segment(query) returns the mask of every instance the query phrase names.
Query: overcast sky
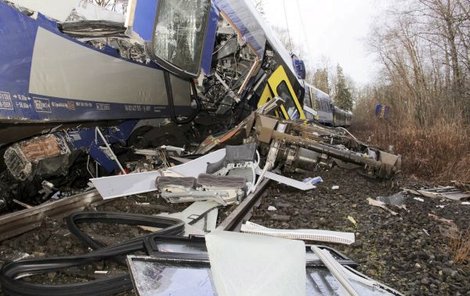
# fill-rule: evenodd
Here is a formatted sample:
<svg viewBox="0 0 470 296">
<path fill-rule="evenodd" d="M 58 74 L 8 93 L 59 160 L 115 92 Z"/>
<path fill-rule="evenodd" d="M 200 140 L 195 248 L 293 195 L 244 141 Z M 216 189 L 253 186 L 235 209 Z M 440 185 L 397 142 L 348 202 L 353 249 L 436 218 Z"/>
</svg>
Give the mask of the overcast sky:
<svg viewBox="0 0 470 296">
<path fill-rule="evenodd" d="M 334 69 L 338 62 L 347 74 L 359 85 L 373 81 L 377 67 L 374 56 L 370 52 L 367 46 L 367 39 L 372 25 L 386 8 L 387 0 L 267 0 L 263 0 L 263 5 L 266 17 L 272 26 L 289 28 L 291 38 L 298 44 L 305 44 L 300 54 L 307 60 L 315 66 L 321 66 L 326 59 Z"/>
</svg>

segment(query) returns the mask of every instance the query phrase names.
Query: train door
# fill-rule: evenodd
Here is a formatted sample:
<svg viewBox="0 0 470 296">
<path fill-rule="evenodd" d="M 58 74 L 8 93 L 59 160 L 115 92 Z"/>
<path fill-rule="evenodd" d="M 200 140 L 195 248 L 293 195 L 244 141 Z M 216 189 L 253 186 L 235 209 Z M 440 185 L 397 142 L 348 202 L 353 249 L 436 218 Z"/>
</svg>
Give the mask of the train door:
<svg viewBox="0 0 470 296">
<path fill-rule="evenodd" d="M 269 78 L 266 86 L 264 90 L 258 103 L 258 107 L 262 106 L 268 101 L 277 96 L 281 97 L 285 102 L 280 106 L 279 110 L 275 110 L 275 115 L 279 117 L 281 116 L 287 119 L 293 120 L 302 119 L 302 120 L 306 119 L 302 106 L 288 78 L 287 74 L 284 69 L 283 66 L 279 66 L 272 74 Z"/>
<path fill-rule="evenodd" d="M 309 120 L 318 120 L 318 113 L 315 109 L 315 101 L 313 96 L 312 89 L 309 84 L 305 84 L 305 88 L 304 105 L 303 107 L 305 115 L 308 121 Z"/>
</svg>

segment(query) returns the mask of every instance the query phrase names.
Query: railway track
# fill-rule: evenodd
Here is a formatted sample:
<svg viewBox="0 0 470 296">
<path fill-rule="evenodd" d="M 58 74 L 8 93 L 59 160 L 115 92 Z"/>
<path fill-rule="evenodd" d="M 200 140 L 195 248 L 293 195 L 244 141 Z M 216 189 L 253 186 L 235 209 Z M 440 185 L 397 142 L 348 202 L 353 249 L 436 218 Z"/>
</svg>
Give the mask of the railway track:
<svg viewBox="0 0 470 296">
<path fill-rule="evenodd" d="M 56 201 L 49 202 L 27 209 L 7 214 L 0 216 L 0 241 L 14 237 L 37 228 L 41 225 L 46 217 L 53 218 L 61 218 L 67 216 L 72 213 L 83 210 L 92 203 L 102 201 L 102 198 L 96 190 L 86 192 Z"/>
<path fill-rule="evenodd" d="M 74 196 L 56 201 L 45 203 L 31 208 L 0 216 L 0 241 L 8 239 L 38 228 L 46 218 L 52 218 L 59 219 L 67 216 L 71 214 L 82 210 L 94 203 L 103 202 L 102 198 L 96 190 L 78 194 Z M 229 231 L 239 231 L 241 224 L 250 218 L 254 207 L 260 203 L 261 196 L 270 181 L 266 179 L 258 187 L 256 191 L 247 196 L 219 225 L 217 229 Z"/>
</svg>

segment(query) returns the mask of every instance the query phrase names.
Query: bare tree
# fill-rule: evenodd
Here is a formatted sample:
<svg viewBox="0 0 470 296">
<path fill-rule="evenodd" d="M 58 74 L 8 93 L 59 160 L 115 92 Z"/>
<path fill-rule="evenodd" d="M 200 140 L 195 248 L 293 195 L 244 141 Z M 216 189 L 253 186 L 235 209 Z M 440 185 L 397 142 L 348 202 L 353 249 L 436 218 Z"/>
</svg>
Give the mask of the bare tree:
<svg viewBox="0 0 470 296">
<path fill-rule="evenodd" d="M 383 76 L 386 82 L 386 89 L 393 90 L 387 94 L 393 93 L 392 97 L 387 98 L 389 104 L 397 106 L 400 115 L 405 114 L 422 125 L 430 125 L 438 118 L 445 114 L 453 118 L 457 117 L 470 118 L 470 111 L 469 84 L 470 80 L 469 57 L 469 29 L 470 25 L 469 0 L 402 0 L 396 8 L 390 12 L 388 21 L 375 29 L 372 35 L 371 42 L 373 49 L 378 55 L 384 67 Z"/>
</svg>

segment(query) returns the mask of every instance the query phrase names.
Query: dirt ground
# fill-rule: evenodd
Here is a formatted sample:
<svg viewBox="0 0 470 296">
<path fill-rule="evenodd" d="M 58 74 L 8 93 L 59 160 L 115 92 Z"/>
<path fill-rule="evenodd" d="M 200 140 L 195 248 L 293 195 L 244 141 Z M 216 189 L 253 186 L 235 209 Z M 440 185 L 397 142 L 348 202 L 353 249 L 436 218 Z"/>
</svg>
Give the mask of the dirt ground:
<svg viewBox="0 0 470 296">
<path fill-rule="evenodd" d="M 407 210 L 390 207 L 398 215 L 393 215 L 388 211 L 368 205 L 367 198 L 392 195 L 400 191 L 400 187 L 419 187 L 426 184 L 401 178 L 391 181 L 379 181 L 367 178 L 354 171 L 335 168 L 313 172 L 308 176 L 321 176 L 325 181 L 309 192 L 302 192 L 285 186 L 272 183 L 264 194 L 262 203 L 254 213 L 252 221 L 268 227 L 285 228 L 309 228 L 356 232 L 356 241 L 352 246 L 330 245 L 360 264 L 359 270 L 372 277 L 407 295 L 470 295 L 470 267 L 469 263 L 456 263 L 453 259 L 453 252 L 450 246 L 450 239 L 445 237 L 446 223 L 437 221 L 428 214 L 433 214 L 438 217 L 453 220 L 460 229 L 468 229 L 469 225 L 467 221 L 470 213 L 470 206 L 447 200 L 436 200 L 424 198 L 424 202 L 416 200 L 411 196 L 406 196 L 405 202 Z M 76 238 L 69 234 L 63 220 L 46 220 L 41 228 L 0 243 L 0 263 L 26 256 L 38 257 L 70 255 L 86 253 L 90 250 L 81 244 Z M 120 199 L 98 207 L 98 210 L 148 214 L 179 211 L 178 207 L 169 206 L 151 194 Z M 71 269 L 59 274 L 52 273 L 34 277 L 30 280 L 46 283 L 71 282 L 80 282 L 94 277 L 93 270 L 106 270 L 112 273 L 121 273 L 124 269 L 111 261 L 80 269 Z M 92 227 L 86 226 L 87 233 L 91 233 L 97 238 L 110 244 L 144 234 L 142 230 L 134 227 L 110 225 L 96 225 Z M 274 206 L 277 211 L 268 211 L 268 206 Z M 340 186 L 336 191 L 331 188 L 335 185 Z M 294 176 L 299 179 L 304 176 Z"/>
<path fill-rule="evenodd" d="M 368 204 L 367 198 L 374 199 L 379 196 L 387 196 L 400 192 L 400 187 L 415 188 L 426 185 L 416 181 L 403 179 L 383 182 L 369 179 L 353 171 L 344 170 L 336 167 L 328 171 L 319 171 L 309 176 L 321 176 L 324 181 L 315 190 L 305 193 L 294 190 L 283 185 L 272 185 L 266 193 L 262 203 L 251 220 L 268 227 L 281 228 L 307 228 L 354 232 L 357 240 L 352 246 L 330 245 L 360 264 L 359 270 L 369 276 L 384 283 L 406 295 L 470 295 L 470 263 L 454 263 L 450 239 L 445 237 L 446 231 L 446 223 L 436 221 L 429 213 L 441 218 L 453 220 L 460 229 L 469 229 L 470 206 L 448 200 L 436 200 L 423 197 L 424 201 L 415 200 L 412 195 L 404 197 L 407 210 L 391 207 L 398 215 L 393 215 L 385 210 Z M 277 211 L 268 211 L 268 206 L 274 206 Z M 339 186 L 338 190 L 331 190 L 334 185 Z M 352 217 L 356 224 L 351 221 L 347 217 Z"/>
</svg>

